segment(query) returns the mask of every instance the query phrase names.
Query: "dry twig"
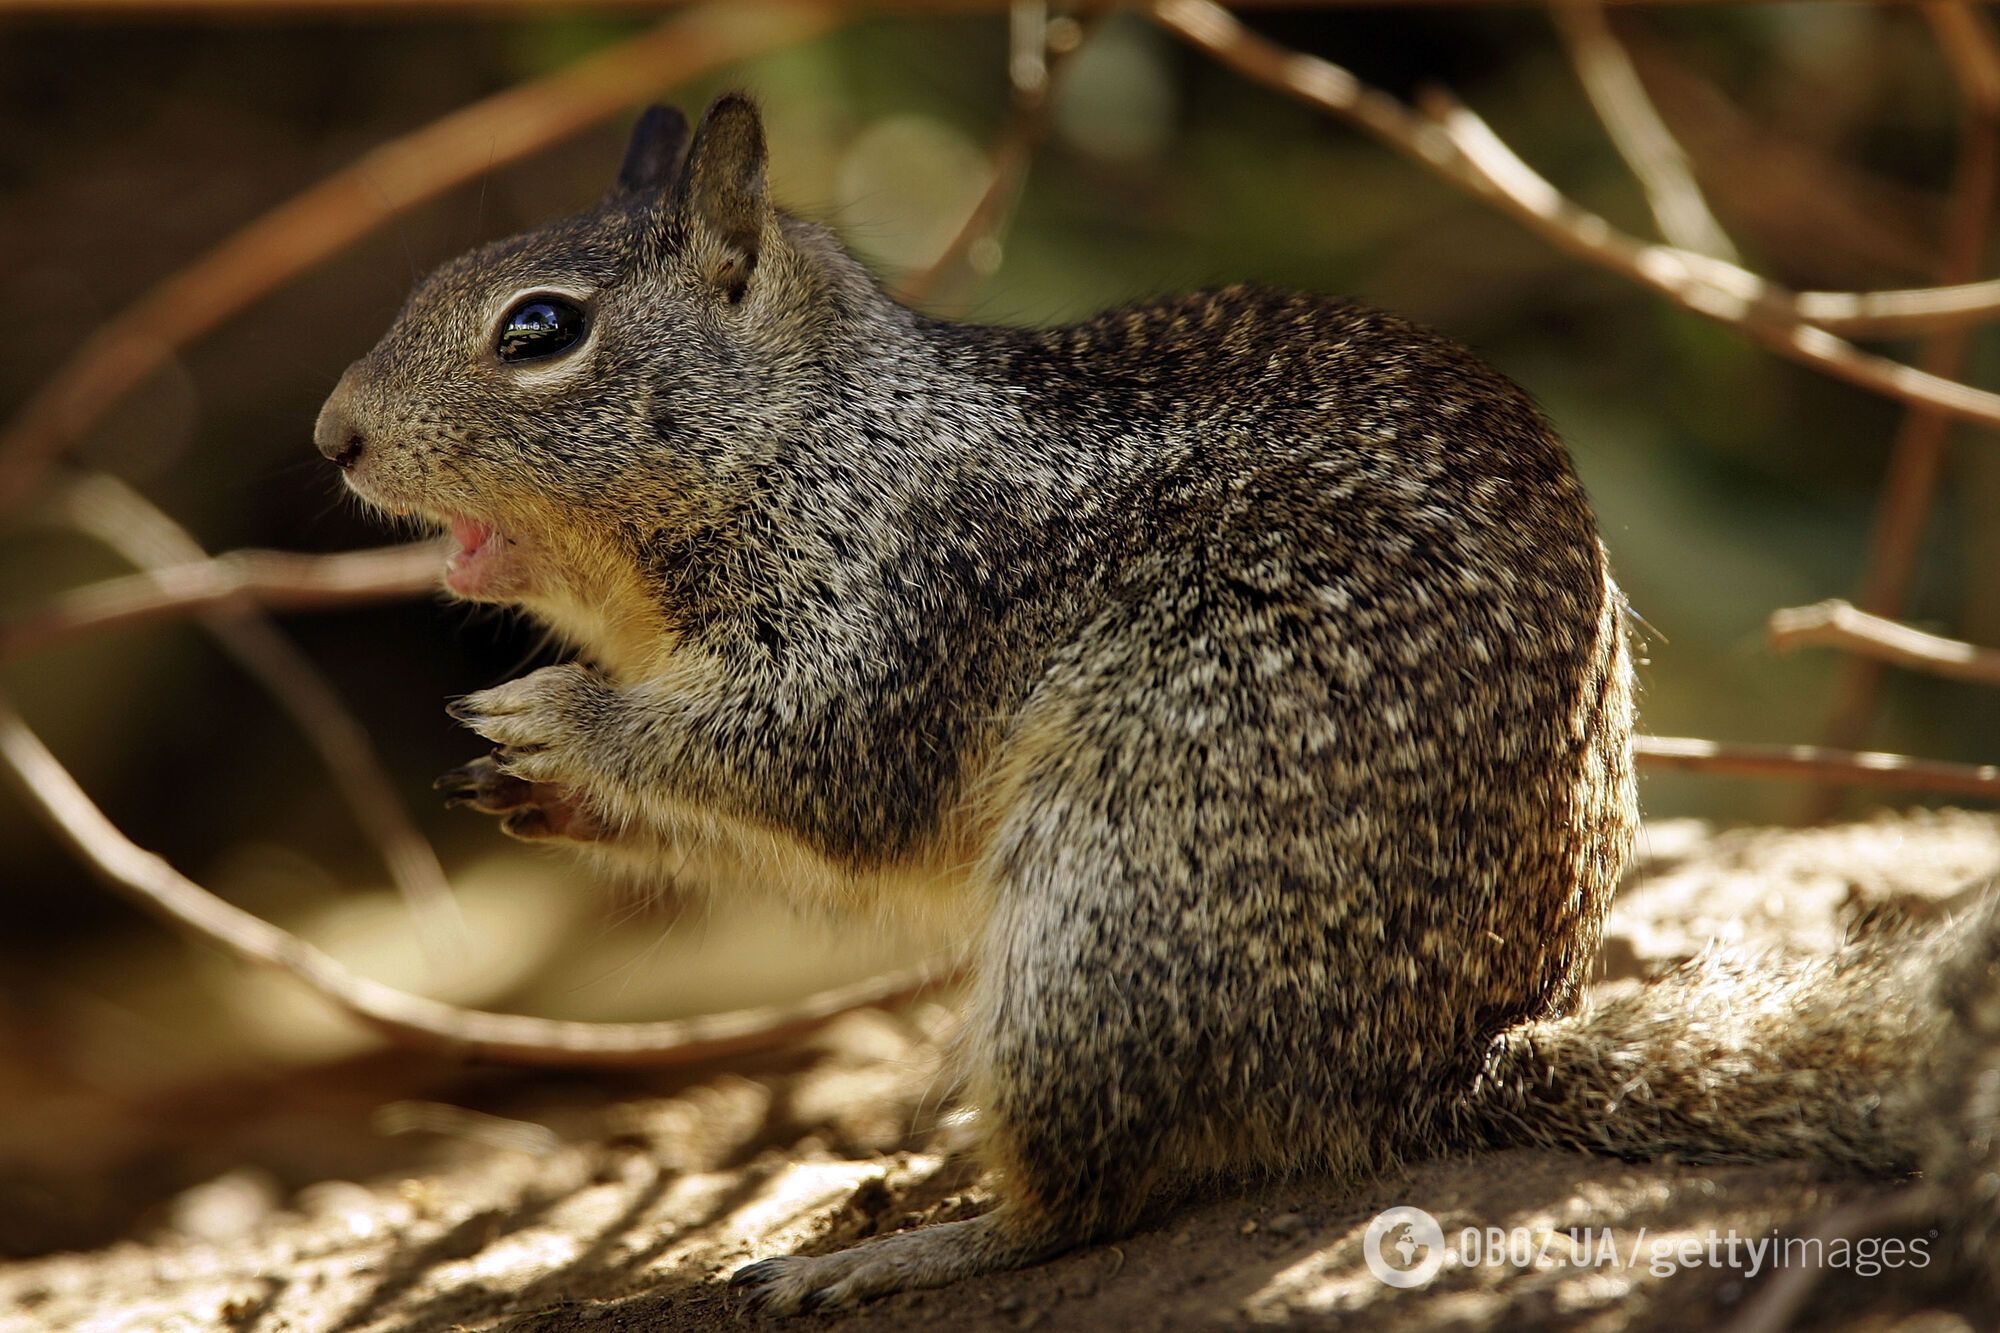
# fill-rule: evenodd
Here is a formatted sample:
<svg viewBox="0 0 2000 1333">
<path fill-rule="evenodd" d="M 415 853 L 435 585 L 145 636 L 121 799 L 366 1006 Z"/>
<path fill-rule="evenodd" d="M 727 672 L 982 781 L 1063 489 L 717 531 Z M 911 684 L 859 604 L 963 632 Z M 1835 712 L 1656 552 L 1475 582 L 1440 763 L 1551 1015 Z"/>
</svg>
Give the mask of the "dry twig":
<svg viewBox="0 0 2000 1333">
<path fill-rule="evenodd" d="M 1047 136 L 1061 71 L 1089 34 L 1087 27 L 1067 17 L 1048 20 L 1045 12 L 1025 18 L 1018 1 L 1013 18 L 1018 46 L 1024 22 L 1042 30 L 1034 36 L 1038 50 L 1035 76 L 1026 80 L 1015 69 L 1013 110 L 991 154 L 992 164 L 988 186 L 946 248 L 929 267 L 903 284 L 898 296 L 914 305 L 934 302 L 959 279 L 980 245 L 998 240 L 1011 218 L 1036 152 Z"/>
<path fill-rule="evenodd" d="M 399 546 L 321 555 L 271 550 L 239 550 L 207 559 L 162 565 L 140 574 L 112 579 L 65 592 L 41 609 L 0 622 L 0 661 L 21 657 L 96 633 L 178 620 L 204 612 L 254 606 L 273 611 L 321 609 L 418 596 L 435 590 L 443 555 L 439 543 L 421 542 Z"/>
<path fill-rule="evenodd" d="M 99 329 L 23 407 L 0 437 L 0 513 L 19 505 L 54 459 L 95 425 L 112 406 L 171 361 L 176 352 L 240 311 L 393 218 L 461 183 L 566 139 L 660 89 L 745 58 L 812 37 L 835 25 L 842 11 L 826 3 L 748 4 L 718 0 L 577 61 L 546 77 L 509 88 L 377 148 L 249 224 L 198 260 L 165 280 Z"/>
<path fill-rule="evenodd" d="M 1773 611 L 1768 623 L 1768 639 L 1772 647 L 1783 652 L 1806 646 L 1834 646 L 1899 666 L 1978 684 L 2000 686 L 2000 650 L 1985 648 L 1921 631 L 1896 621 L 1863 612 L 1844 600 L 1834 599 L 1808 606 Z"/>
<path fill-rule="evenodd" d="M 1819 746 L 1723 743 L 1704 739 L 1641 736 L 1634 738 L 1634 757 L 1646 766 L 1741 776 L 1795 780 L 1827 785 L 1854 785 L 1928 791 L 2000 801 L 2000 766 L 1951 763 L 1885 753 L 1837 750 Z"/>
<path fill-rule="evenodd" d="M 1250 31 L 1213 0 L 1150 0 L 1146 10 L 1157 22 L 1228 67 L 1349 122 L 1570 253 L 1628 278 L 1692 311 L 1744 332 L 1782 354 L 1880 394 L 1990 425 L 2000 425 L 2000 395 L 1867 352 L 1797 317 L 1790 293 L 1732 263 L 1671 246 L 1645 243 L 1569 200 L 1518 158 L 1474 113 L 1441 93 L 1429 97 L 1422 112 L 1360 82 L 1352 73 L 1323 59 L 1291 51 Z"/>
<path fill-rule="evenodd" d="M 1886 336 L 1982 322 L 2000 315 L 2000 278 L 1944 286 L 1868 292 L 1815 291 L 1795 293 L 1790 299 L 1791 312 L 1797 319 L 1834 332 L 1857 336 Z"/>
<path fill-rule="evenodd" d="M 241 960 L 289 974 L 362 1023 L 403 1045 L 446 1052 L 464 1058 L 552 1066 L 625 1067 L 681 1064 L 780 1046 L 858 1008 L 896 1004 L 952 983 L 950 970 L 919 968 L 867 980 L 785 1004 L 655 1023 L 602 1023 L 543 1019 L 460 1008 L 357 975 L 318 948 L 216 897 L 122 835 L 0 695 L 0 763 L 36 813 L 96 872 L 142 907 Z"/>
<path fill-rule="evenodd" d="M 1555 0 L 1550 9 L 1589 99 L 1622 157 L 1643 187 L 1660 233 L 1669 243 L 1694 252 L 1735 261 L 1737 252 L 1706 202 L 1683 152 L 1651 101 L 1627 51 L 1613 33 L 1601 0 Z"/>
</svg>

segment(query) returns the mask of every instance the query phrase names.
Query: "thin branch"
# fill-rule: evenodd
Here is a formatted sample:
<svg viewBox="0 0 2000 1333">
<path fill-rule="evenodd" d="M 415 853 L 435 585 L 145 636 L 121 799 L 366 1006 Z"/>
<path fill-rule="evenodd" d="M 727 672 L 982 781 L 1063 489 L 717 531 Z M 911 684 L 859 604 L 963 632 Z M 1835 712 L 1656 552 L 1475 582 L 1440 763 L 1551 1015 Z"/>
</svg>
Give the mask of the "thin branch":
<svg viewBox="0 0 2000 1333">
<path fill-rule="evenodd" d="M 1987 321 L 2000 315 L 2000 278 L 1952 285 L 1868 292 L 1800 292 L 1791 297 L 1792 314 L 1800 321 L 1852 336 L 1885 336 Z"/>
<path fill-rule="evenodd" d="M 1584 88 L 1611 140 L 1643 188 L 1661 235 L 1674 246 L 1734 262 L 1738 258 L 1736 249 L 1710 209 L 1683 152 L 1650 99 L 1628 52 L 1613 33 L 1601 0 L 1553 0 L 1551 12 Z"/>
<path fill-rule="evenodd" d="M 462 953 L 464 924 L 437 856 L 412 819 L 370 737 L 316 664 L 257 607 L 235 599 L 196 611 L 209 633 L 286 711 L 318 754 L 362 831 L 378 850 L 391 879 L 410 907 L 425 956 L 441 968 Z M 62 515 L 77 528 L 153 575 L 165 568 L 187 570 L 205 565 L 208 552 L 187 532 L 127 484 L 106 475 L 87 475 L 64 487 L 57 497 Z M 425 573 L 436 579 L 435 557 Z"/>
<path fill-rule="evenodd" d="M 928 268 L 903 283 L 898 298 L 913 304 L 933 303 L 960 278 L 981 243 L 996 242 L 1011 220 L 1034 157 L 1048 133 L 1061 73 L 1089 35 L 1089 29 L 1067 16 L 1048 21 L 1044 6 L 1039 23 L 1035 77 L 1024 80 L 1015 68 L 1013 109 L 992 153 L 992 168 L 988 186 L 946 248 Z M 1024 16 L 1018 0 L 1013 15 L 1018 47 Z"/>
<path fill-rule="evenodd" d="M 1773 611 L 1768 622 L 1768 642 L 1781 653 L 1808 646 L 1832 646 L 1859 653 L 1882 662 L 1976 684 L 2000 686 L 2000 651 L 1926 633 L 1901 623 L 1862 611 L 1843 600 L 1835 599 L 1808 606 Z"/>
<path fill-rule="evenodd" d="M 1784 355 L 1856 385 L 1910 404 L 1933 406 L 1958 417 L 2000 427 L 2000 396 L 1910 365 L 1862 351 L 1846 341 L 1770 308 L 1756 293 L 1747 297 L 1732 289 L 1736 273 L 1762 282 L 1724 262 L 1668 247 L 1646 245 L 1612 229 L 1607 222 L 1567 201 L 1514 155 L 1475 114 L 1439 96 L 1434 113 L 1438 127 L 1484 181 L 1497 205 L 1561 246 L 1621 273 L 1696 313 L 1738 329 Z"/>
<path fill-rule="evenodd" d="M 951 984 L 954 975 L 934 968 L 913 969 L 818 993 L 796 1002 L 666 1022 L 608 1023 L 554 1020 L 471 1010 L 409 993 L 356 974 L 318 948 L 212 895 L 155 855 L 130 842 L 94 804 L 5 699 L 0 695 L 0 764 L 33 809 L 92 869 L 142 907 L 243 961 L 285 972 L 362 1023 L 402 1045 L 441 1051 L 465 1058 L 553 1066 L 623 1067 L 683 1064 L 780 1046 L 858 1008 L 896 1004 Z"/>
<path fill-rule="evenodd" d="M 718 0 L 539 78 L 481 100 L 375 149 L 249 224 L 187 267 L 166 279 L 95 332 L 23 407 L 0 437 L 0 513 L 18 506 L 53 460 L 94 427 L 117 402 L 170 362 L 178 350 L 377 227 L 460 184 L 562 141 L 657 91 L 769 50 L 803 41 L 835 26 L 842 11 L 829 3 L 756 4 Z"/>
<path fill-rule="evenodd" d="M 1919 759 L 1894 754 L 1840 750 L 1804 745 L 1734 744 L 1701 739 L 1640 736 L 1634 739 L 1634 756 L 1639 762 L 1652 767 L 1840 785 L 1856 785 L 1927 791 L 2000 800 L 2000 766 L 1963 764 Z"/>
<path fill-rule="evenodd" d="M 312 610 L 421 596 L 436 589 L 443 553 L 440 543 L 425 542 L 320 556 L 271 550 L 239 550 L 207 559 L 160 566 L 144 573 L 111 579 L 63 593 L 38 610 L 0 622 L 0 662 L 21 657 L 94 634 L 183 619 L 202 612 L 255 605 L 269 611 Z"/>
<path fill-rule="evenodd" d="M 1936 277 L 1946 284 L 1976 276 L 1985 261 L 2000 195 L 2000 41 L 1987 18 L 1959 4 L 1926 4 L 1938 46 L 1958 85 L 1965 114 Z M 1870 614 L 1892 620 L 1904 616 L 1939 487 L 1954 420 L 1932 406 L 1913 404 L 1904 415 L 1895 439 L 1878 506 L 1858 604 Z M 1825 736 L 1830 746 L 1856 746 L 1868 735 L 1878 708 L 1884 665 L 1874 657 L 1857 657 L 1843 664 Z M 1926 373 L 1956 377 L 1966 364 L 1970 330 L 1963 326 L 1933 332 L 1918 355 Z M 1814 814 L 1832 815 L 1833 806 L 1823 799 Z"/>
<path fill-rule="evenodd" d="M 1736 265 L 1671 246 L 1643 243 L 1569 200 L 1518 158 L 1474 113 L 1440 93 L 1431 97 L 1422 113 L 1359 81 L 1352 73 L 1321 58 L 1295 53 L 1251 32 L 1213 0 L 1150 0 L 1146 11 L 1164 27 L 1231 68 L 1311 105 L 1335 114 L 1571 253 L 1668 297 L 1692 311 L 1741 330 L 1780 353 L 1867 389 L 1906 402 L 1934 405 L 1955 416 L 2000 426 L 2000 395 L 1867 352 L 1790 314 L 1789 294 Z"/>
</svg>

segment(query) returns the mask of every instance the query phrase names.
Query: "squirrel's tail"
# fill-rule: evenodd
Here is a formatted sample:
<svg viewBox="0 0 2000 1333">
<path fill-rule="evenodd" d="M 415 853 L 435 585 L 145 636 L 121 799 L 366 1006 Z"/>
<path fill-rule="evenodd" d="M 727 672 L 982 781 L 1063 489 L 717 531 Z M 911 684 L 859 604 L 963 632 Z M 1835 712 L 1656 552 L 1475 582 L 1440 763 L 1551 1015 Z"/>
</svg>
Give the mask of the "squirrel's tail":
<svg viewBox="0 0 2000 1333">
<path fill-rule="evenodd" d="M 1580 1148 L 1622 1156 L 1730 1160 L 1805 1158 L 1876 1172 L 1905 1171 L 1935 1159 L 1942 1087 L 1956 1075 L 1946 1068 L 1981 1012 L 2000 1012 L 2000 893 L 1990 893 L 1964 917 L 1920 930 L 1885 929 L 1851 942 L 1830 957 L 1805 960 L 1712 951 L 1627 994 L 1604 999 L 1577 1014 L 1520 1024 L 1495 1038 L 1477 1086 L 1463 1107 L 1471 1137 L 1490 1144 Z"/>
</svg>

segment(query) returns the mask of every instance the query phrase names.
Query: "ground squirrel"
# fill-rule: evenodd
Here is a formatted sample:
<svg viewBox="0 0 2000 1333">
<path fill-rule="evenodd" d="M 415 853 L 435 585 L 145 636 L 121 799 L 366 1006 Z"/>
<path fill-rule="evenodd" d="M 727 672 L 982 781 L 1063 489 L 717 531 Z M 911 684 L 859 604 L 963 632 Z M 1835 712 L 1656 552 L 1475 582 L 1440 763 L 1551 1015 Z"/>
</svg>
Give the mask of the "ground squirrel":
<svg viewBox="0 0 2000 1333">
<path fill-rule="evenodd" d="M 1566 450 L 1527 395 L 1462 347 L 1392 316 L 1326 297 L 1232 287 L 1132 307 L 1038 331 L 945 323 L 899 305 L 829 232 L 768 202 L 762 124 L 750 100 L 724 96 L 691 136 L 677 111 L 645 114 L 611 193 L 586 213 L 470 253 L 425 279 L 380 344 L 347 371 L 320 417 L 316 442 L 364 500 L 455 533 L 446 582 L 462 598 L 522 606 L 577 646 L 580 659 L 465 698 L 456 713 L 498 748 L 451 783 L 522 836 L 556 836 L 781 887 L 799 900 L 957 933 L 971 961 L 961 1060 L 1000 1201 L 980 1218 L 899 1233 L 823 1257 L 770 1257 L 735 1274 L 761 1309 L 822 1308 L 1028 1262 L 1132 1228 L 1149 1199 L 1190 1181 L 1305 1168 L 1355 1180 L 1409 1157 L 1509 1141 L 1716 1158 L 1801 1155 L 1879 1171 L 1919 1165 L 1935 1147 L 1931 1062 L 1960 1029 L 1991 1045 L 1995 917 L 1790 969 L 1716 956 L 1586 1014 L 1578 994 L 1636 826 L 1626 614 Z"/>
</svg>

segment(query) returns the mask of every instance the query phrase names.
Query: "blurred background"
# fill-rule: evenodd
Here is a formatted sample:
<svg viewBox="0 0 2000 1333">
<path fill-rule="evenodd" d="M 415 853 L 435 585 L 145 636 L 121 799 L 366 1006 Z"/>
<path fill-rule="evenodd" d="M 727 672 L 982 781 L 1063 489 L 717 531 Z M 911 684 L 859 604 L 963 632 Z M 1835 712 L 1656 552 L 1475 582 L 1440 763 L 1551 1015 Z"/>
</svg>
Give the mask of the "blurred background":
<svg viewBox="0 0 2000 1333">
<path fill-rule="evenodd" d="M 1175 288 L 1245 279 L 1349 294 L 1448 330 L 1528 387 L 1572 444 L 1619 574 L 1647 628 L 1641 719 L 1648 732 L 1747 741 L 1818 741 L 1832 705 L 1836 657 L 1768 651 L 1763 624 L 1771 609 L 1855 593 L 1900 406 L 1807 370 L 1584 264 L 1337 123 L 1243 80 L 1134 16 L 1104 19 L 1068 64 L 1010 227 L 974 252 L 938 308 L 981 320 L 1046 324 Z M 503 616 L 423 600 L 281 619 L 347 699 L 456 883 L 470 941 L 447 962 L 425 957 L 375 855 L 294 726 L 192 623 L 100 636 L 0 666 L 0 684 L 129 836 L 234 901 L 303 933 L 372 975 L 474 1004 L 580 1017 L 652 1017 L 745 1004 L 873 971 L 900 955 L 896 943 L 826 935 L 769 913 L 643 899 L 437 805 L 429 779 L 480 750 L 441 704 L 551 659 L 534 631 Z M 641 30 L 653 16 L 285 14 L 250 19 L 18 16 L 0 26 L 0 271 L 5 271 L 0 410 L 12 411 L 107 317 L 246 222 L 393 136 Z M 289 988 L 182 943 L 99 888 L 8 794 L 0 806 L 0 1255 L 100 1240 L 103 1212 L 54 1158 L 95 1153 L 165 1188 L 198 1168 L 131 1149 L 142 1107 L 216 1079 L 253 1080 L 362 1053 L 371 1041 Z M 1797 289 L 1862 289 L 1931 282 L 1962 117 L 1953 81 L 1916 6 L 1775 4 L 1620 10 L 1615 25 L 1749 267 Z M 248 546 L 332 552 L 390 539 L 348 500 L 309 440 L 316 409 L 344 366 L 382 332 L 415 275 L 467 247 L 594 201 L 616 169 L 628 114 L 490 172 L 375 231 L 194 344 L 87 436 L 72 461 L 123 478 L 215 551 Z M 693 110 L 723 87 L 750 88 L 764 102 L 779 198 L 835 225 L 892 280 L 923 272 L 943 254 L 986 187 L 1010 111 L 1008 21 L 994 13 L 864 18 L 659 95 Z M 1533 9 L 1425 7 L 1258 12 L 1252 26 L 1405 97 L 1432 83 L 1453 89 L 1537 170 L 1630 231 L 1652 234 L 1644 199 L 1591 110 L 1547 14 Z M 1978 643 L 2000 643 L 2000 449 L 1961 430 L 1906 618 Z M 2000 756 L 2000 711 L 1990 690 L 1893 673 L 1866 747 L 1971 762 Z M 128 567 L 29 507 L 0 525 L 0 617 Z M 1647 814 L 1764 823 L 1804 818 L 1809 793 L 1790 784 L 1648 773 Z M 2000 384 L 1994 338 L 1980 337 L 1962 377 Z"/>
</svg>

